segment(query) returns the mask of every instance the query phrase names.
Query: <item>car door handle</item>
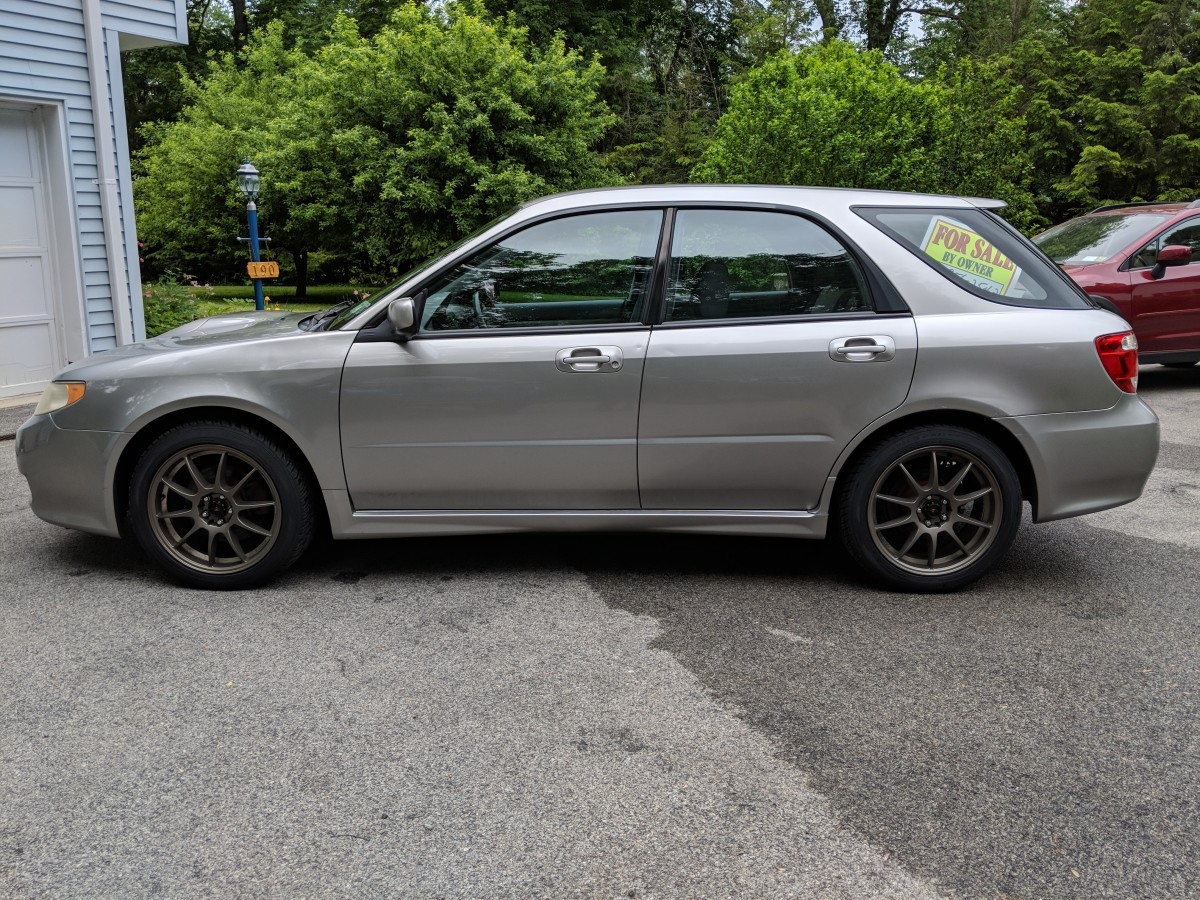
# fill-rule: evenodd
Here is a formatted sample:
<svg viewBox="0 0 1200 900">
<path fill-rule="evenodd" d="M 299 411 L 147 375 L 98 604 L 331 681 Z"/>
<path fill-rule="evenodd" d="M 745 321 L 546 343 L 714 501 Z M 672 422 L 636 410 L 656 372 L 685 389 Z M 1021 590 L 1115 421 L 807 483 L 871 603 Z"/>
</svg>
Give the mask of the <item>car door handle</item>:
<svg viewBox="0 0 1200 900">
<path fill-rule="evenodd" d="M 841 362 L 881 362 L 893 359 L 896 353 L 895 342 L 891 337 L 878 335 L 838 338 L 829 343 L 829 354 L 832 359 Z"/>
<path fill-rule="evenodd" d="M 569 373 L 612 373 L 620 371 L 623 365 L 623 355 L 619 347 L 597 347 L 570 348 L 557 351 L 555 358 L 556 367 L 561 371 Z"/>
</svg>

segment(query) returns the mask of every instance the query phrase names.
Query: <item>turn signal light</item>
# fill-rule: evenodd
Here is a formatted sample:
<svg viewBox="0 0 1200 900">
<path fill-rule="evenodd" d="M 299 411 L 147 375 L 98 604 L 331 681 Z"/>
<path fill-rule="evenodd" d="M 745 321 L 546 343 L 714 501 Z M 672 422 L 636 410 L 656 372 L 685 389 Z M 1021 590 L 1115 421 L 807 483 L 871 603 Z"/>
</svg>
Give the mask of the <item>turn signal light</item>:
<svg viewBox="0 0 1200 900">
<path fill-rule="evenodd" d="M 1137 340 L 1132 330 L 1096 337 L 1095 344 L 1100 360 L 1105 370 L 1117 387 L 1128 393 L 1136 393 L 1138 379 Z"/>
</svg>

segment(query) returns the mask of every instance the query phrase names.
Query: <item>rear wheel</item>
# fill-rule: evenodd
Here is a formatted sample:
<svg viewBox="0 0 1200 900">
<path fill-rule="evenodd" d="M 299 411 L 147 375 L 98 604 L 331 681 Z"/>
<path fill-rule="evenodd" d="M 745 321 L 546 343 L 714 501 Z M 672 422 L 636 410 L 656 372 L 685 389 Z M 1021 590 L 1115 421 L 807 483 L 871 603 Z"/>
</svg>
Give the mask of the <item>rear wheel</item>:
<svg viewBox="0 0 1200 900">
<path fill-rule="evenodd" d="M 179 426 L 164 433 L 148 447 L 136 465 L 131 482 L 129 512 L 133 534 L 145 552 L 179 582 L 194 587 L 226 589 L 251 587 L 262 583 L 293 563 L 310 543 L 313 529 L 312 495 L 300 470 L 280 446 L 255 430 L 228 423 L 208 422 Z"/>
<path fill-rule="evenodd" d="M 987 573 L 1011 546 L 1020 524 L 1021 486 L 1011 463 L 993 443 L 974 431 L 956 426 L 928 426 L 908 430 L 885 439 L 866 452 L 849 472 L 837 515 L 840 534 L 849 553 L 876 580 L 896 589 L 927 592 L 955 590 Z"/>
</svg>

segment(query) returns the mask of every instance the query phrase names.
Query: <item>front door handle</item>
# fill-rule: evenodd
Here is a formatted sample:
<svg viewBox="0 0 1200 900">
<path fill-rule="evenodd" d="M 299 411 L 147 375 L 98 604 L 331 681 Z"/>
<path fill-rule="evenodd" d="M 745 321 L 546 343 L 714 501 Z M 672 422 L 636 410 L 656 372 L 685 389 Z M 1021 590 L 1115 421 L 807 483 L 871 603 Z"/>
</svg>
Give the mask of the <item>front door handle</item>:
<svg viewBox="0 0 1200 900">
<path fill-rule="evenodd" d="M 569 348 L 558 351 L 555 357 L 556 368 L 565 373 L 614 373 L 620 371 L 623 366 L 623 355 L 619 347 L 611 346 L 591 347 Z"/>
<path fill-rule="evenodd" d="M 895 341 L 890 337 L 879 335 L 870 335 L 839 338 L 829 343 L 829 356 L 837 362 L 881 362 L 893 359 L 896 353 Z"/>
</svg>

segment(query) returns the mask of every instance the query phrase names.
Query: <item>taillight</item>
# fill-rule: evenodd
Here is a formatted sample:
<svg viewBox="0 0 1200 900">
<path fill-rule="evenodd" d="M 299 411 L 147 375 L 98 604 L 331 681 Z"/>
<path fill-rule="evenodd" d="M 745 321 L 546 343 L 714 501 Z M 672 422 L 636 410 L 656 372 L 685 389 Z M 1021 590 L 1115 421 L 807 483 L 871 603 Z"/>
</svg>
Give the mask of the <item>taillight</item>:
<svg viewBox="0 0 1200 900">
<path fill-rule="evenodd" d="M 1138 345 L 1136 337 L 1132 331 L 1105 335 L 1095 338 L 1095 345 L 1101 362 L 1105 370 L 1117 387 L 1128 393 L 1135 393 L 1137 388 L 1138 374 Z"/>
</svg>

